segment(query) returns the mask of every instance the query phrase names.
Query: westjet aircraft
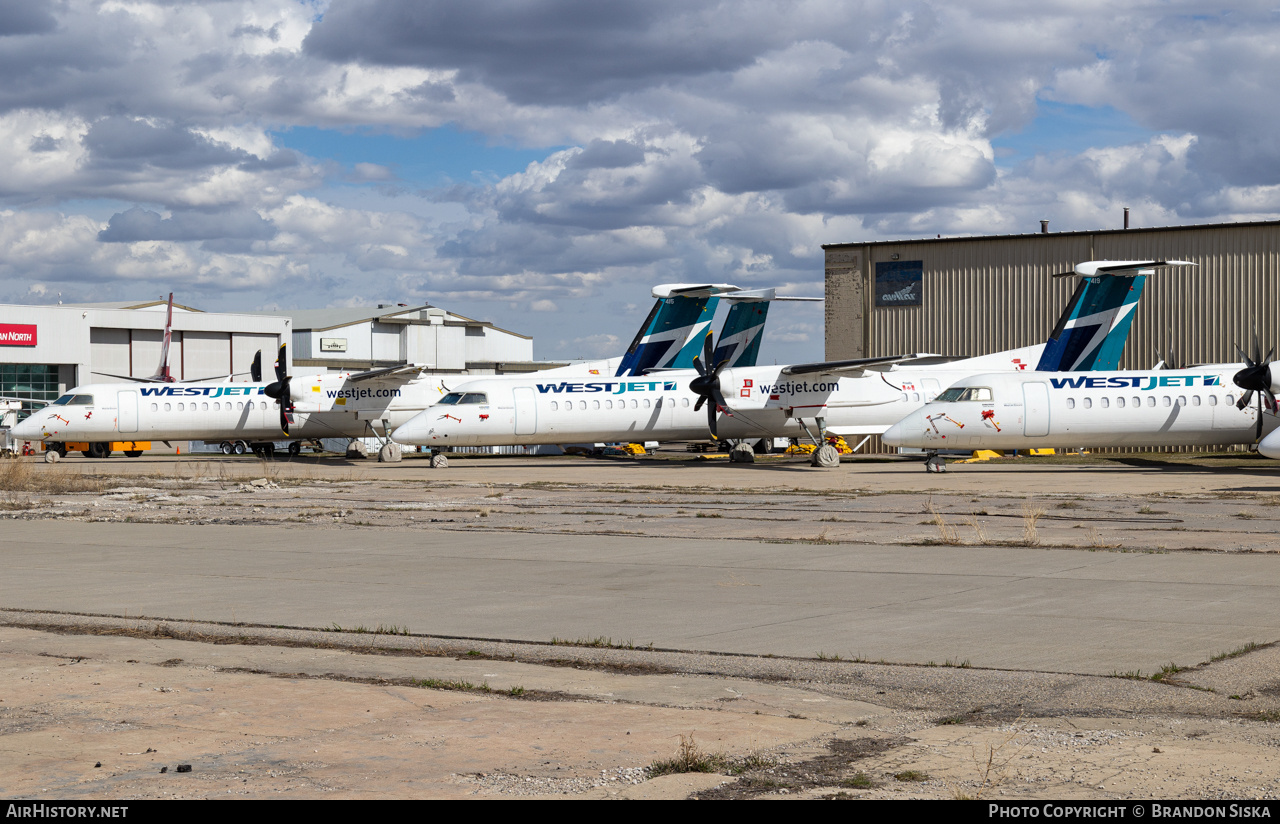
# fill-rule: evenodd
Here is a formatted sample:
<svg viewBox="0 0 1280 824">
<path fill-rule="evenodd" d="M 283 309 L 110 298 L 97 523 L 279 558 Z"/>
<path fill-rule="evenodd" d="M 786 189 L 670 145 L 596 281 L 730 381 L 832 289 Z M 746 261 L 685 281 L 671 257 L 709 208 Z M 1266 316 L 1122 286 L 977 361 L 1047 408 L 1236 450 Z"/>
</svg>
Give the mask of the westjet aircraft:
<svg viewBox="0 0 1280 824">
<path fill-rule="evenodd" d="M 1273 375 L 1269 360 L 1259 356 L 1255 346 L 1255 356 L 1234 364 L 1209 364 L 1186 369 L 1142 371 L 1106 371 L 1077 376 L 1041 373 L 975 375 L 956 382 L 936 399 L 898 422 L 882 435 L 886 445 L 922 448 L 927 451 L 926 470 L 945 471 L 938 450 L 954 450 L 1246 444 L 1259 442 L 1259 451 L 1271 457 L 1280 457 L 1275 398 L 1280 389 L 1280 375 Z"/>
<path fill-rule="evenodd" d="M 1034 365 L 1037 370 L 1082 371 L 1114 365 L 1127 335 L 1146 275 L 1163 266 L 1190 265 L 1177 260 L 1080 263 L 1072 273 L 1081 281 L 1047 343 L 960 361 L 909 355 L 784 366 L 730 367 L 724 360 L 709 368 L 696 361 L 697 375 L 662 372 L 625 380 L 557 380 L 537 375 L 502 383 L 481 379 L 462 384 L 395 432 L 397 440 L 443 452 L 455 446 L 700 439 L 707 435 L 735 439 L 808 435 L 817 443 L 826 432 L 842 435 L 879 434 L 962 377 L 997 369 L 1016 372 Z M 710 362 L 714 351 L 707 339 L 703 355 Z"/>
<path fill-rule="evenodd" d="M 235 443 L 240 451 L 246 442 L 269 454 L 273 441 L 283 438 L 379 437 L 388 441 L 393 430 L 448 392 L 445 384 L 475 379 L 467 376 L 423 375 L 424 365 L 409 365 L 360 372 L 291 376 L 284 369 L 286 346 L 281 346 L 274 382 L 263 382 L 257 358 L 250 383 L 233 383 L 228 380 L 138 386 L 134 383 L 97 383 L 75 387 L 13 428 L 14 439 L 46 442 L 52 451 L 65 456 L 65 442 L 107 443 L 124 440 L 199 440 Z M 718 296 L 741 290 L 729 284 L 666 284 L 653 289 L 656 303 L 625 354 L 619 359 L 576 364 L 540 373 L 549 380 L 594 379 L 599 376 L 635 377 L 648 367 L 682 368 L 690 365 L 697 349 L 685 345 L 689 338 L 699 343 L 714 316 Z M 495 376 L 489 379 L 497 384 L 524 379 L 528 376 Z M 293 442 L 289 450 L 295 455 L 300 444 Z"/>
</svg>

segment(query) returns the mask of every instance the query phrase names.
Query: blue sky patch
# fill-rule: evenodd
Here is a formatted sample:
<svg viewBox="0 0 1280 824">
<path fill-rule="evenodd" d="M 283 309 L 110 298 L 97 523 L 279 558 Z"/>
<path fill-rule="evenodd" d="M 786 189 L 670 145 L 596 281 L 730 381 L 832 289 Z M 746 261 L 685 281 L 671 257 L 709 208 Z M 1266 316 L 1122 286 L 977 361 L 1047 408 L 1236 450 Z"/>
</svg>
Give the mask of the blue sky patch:
<svg viewBox="0 0 1280 824">
<path fill-rule="evenodd" d="M 1005 133 L 991 140 L 996 156 L 996 165 L 1003 168 L 1013 167 L 1038 155 L 1065 154 L 1077 154 L 1089 148 L 1124 145 L 1146 141 L 1157 132 L 1141 127 L 1126 114 L 1111 107 L 1096 107 L 1041 101 L 1037 102 L 1038 113 L 1035 119 L 1020 132 Z"/>
<path fill-rule="evenodd" d="M 297 127 L 270 133 L 277 145 L 290 148 L 319 160 L 333 160 L 349 171 L 359 163 L 371 163 L 390 167 L 402 182 L 427 187 L 456 183 L 490 182 L 524 170 L 530 162 L 542 160 L 562 147 L 527 149 L 492 145 L 480 134 L 458 130 L 449 125 L 406 137 L 363 130 L 346 131 L 313 127 Z"/>
</svg>

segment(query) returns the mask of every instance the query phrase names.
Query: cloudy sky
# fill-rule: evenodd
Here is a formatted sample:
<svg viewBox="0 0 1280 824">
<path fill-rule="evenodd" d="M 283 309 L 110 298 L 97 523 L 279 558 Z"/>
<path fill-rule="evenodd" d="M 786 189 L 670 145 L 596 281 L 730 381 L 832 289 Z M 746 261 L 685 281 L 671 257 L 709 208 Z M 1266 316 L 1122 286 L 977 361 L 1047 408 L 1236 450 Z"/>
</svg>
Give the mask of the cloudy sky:
<svg viewBox="0 0 1280 824">
<path fill-rule="evenodd" d="M 1261 4 L 1121 0 L 916 2 L 633 0 L 200 0 L 0 0 L 0 303 L 146 299 L 173 290 L 181 303 L 219 311 L 428 302 L 534 336 L 536 358 L 617 355 L 644 316 L 653 283 L 707 280 L 822 295 L 822 243 L 949 235 L 1034 232 L 1045 218 L 1056 231 L 1119 227 L 1125 205 L 1138 226 L 1280 217 L 1280 11 Z M 777 306 L 766 337 L 766 359 L 815 360 L 823 353 L 820 303 Z"/>
</svg>

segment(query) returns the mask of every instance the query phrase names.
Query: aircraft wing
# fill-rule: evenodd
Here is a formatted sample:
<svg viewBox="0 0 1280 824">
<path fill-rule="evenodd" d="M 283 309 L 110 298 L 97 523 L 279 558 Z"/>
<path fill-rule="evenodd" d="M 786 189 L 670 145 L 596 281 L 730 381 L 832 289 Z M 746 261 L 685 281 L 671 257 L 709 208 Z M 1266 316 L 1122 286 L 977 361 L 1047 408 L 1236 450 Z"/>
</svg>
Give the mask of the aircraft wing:
<svg viewBox="0 0 1280 824">
<path fill-rule="evenodd" d="M 389 367 L 351 374 L 346 376 L 345 380 L 349 382 L 358 382 L 377 379 L 397 379 L 390 382 L 407 382 L 431 367 L 431 364 L 408 364 L 400 366 Z"/>
<path fill-rule="evenodd" d="M 781 370 L 782 374 L 791 375 L 814 374 L 842 374 L 861 373 L 869 367 L 887 365 L 915 360 L 918 356 L 914 354 L 904 354 L 899 355 L 838 361 L 797 364 L 785 367 Z"/>
</svg>

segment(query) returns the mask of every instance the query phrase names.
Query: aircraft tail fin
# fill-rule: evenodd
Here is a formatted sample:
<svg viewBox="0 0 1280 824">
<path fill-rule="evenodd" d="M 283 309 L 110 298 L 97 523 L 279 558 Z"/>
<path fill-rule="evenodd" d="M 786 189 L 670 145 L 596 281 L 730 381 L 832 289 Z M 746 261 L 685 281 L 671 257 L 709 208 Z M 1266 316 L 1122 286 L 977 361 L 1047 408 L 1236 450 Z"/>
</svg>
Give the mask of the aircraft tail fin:
<svg viewBox="0 0 1280 824">
<path fill-rule="evenodd" d="M 150 378 L 156 381 L 168 383 L 176 382 L 169 368 L 169 353 L 172 334 L 173 292 L 168 295 L 168 302 L 166 320 L 164 331 L 159 364 L 156 373 Z"/>
<path fill-rule="evenodd" d="M 1036 371 L 1105 371 L 1116 370 L 1133 321 L 1134 312 L 1147 280 L 1146 275 L 1113 274 L 1099 277 L 1082 278 L 1046 343 Z"/>
<path fill-rule="evenodd" d="M 730 368 L 757 365 L 762 334 L 771 302 L 763 301 L 731 301 L 731 305 L 722 328 L 713 357 L 714 365 L 728 359 Z"/>
<path fill-rule="evenodd" d="M 714 316 L 719 294 L 738 291 L 738 287 L 727 284 L 665 284 L 653 288 L 653 294 L 658 300 L 619 364 L 616 375 L 643 375 L 646 369 L 663 368 L 692 368 L 692 357 L 701 351 L 701 338 Z"/>
</svg>

